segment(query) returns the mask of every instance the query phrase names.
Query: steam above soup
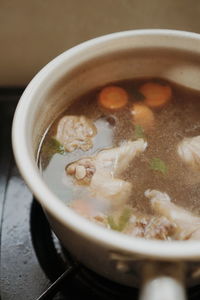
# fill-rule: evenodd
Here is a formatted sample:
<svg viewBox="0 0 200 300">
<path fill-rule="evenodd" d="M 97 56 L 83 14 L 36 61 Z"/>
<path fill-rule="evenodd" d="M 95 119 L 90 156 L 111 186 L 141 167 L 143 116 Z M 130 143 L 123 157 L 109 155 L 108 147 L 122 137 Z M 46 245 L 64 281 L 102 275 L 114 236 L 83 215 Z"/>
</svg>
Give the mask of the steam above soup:
<svg viewBox="0 0 200 300">
<path fill-rule="evenodd" d="M 48 131 L 41 146 L 39 158 L 39 165 L 45 181 L 50 187 L 67 205 L 86 218 L 109 229 L 120 231 L 132 236 L 150 239 L 173 240 L 200 239 L 200 124 L 200 94 L 167 81 L 159 79 L 135 79 L 114 83 L 89 92 L 73 102 L 62 115 L 57 118 Z"/>
</svg>

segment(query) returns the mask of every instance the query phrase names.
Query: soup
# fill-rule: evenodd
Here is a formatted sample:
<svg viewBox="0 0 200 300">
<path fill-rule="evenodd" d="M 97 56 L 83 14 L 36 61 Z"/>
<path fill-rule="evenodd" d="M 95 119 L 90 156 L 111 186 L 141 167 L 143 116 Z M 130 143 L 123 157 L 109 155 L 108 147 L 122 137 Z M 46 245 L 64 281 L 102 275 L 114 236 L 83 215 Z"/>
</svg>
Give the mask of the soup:
<svg viewBox="0 0 200 300">
<path fill-rule="evenodd" d="M 153 78 L 146 78 L 115 82 L 91 91 L 77 99 L 51 124 L 41 144 L 39 155 L 39 166 L 44 179 L 54 193 L 70 207 L 80 214 L 93 222 L 110 229 L 122 232 L 132 236 L 153 239 L 171 240 L 200 239 L 200 206 L 199 202 L 200 186 L 200 94 L 192 90 L 161 79 Z"/>
</svg>

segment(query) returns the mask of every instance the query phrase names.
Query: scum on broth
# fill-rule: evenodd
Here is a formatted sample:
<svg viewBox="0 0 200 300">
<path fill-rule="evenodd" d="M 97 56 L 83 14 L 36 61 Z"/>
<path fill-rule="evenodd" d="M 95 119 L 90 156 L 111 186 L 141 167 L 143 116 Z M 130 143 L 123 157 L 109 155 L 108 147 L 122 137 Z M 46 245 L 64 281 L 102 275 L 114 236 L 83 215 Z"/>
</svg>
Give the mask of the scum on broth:
<svg viewBox="0 0 200 300">
<path fill-rule="evenodd" d="M 81 158 L 90 156 L 103 149 L 118 146 L 124 141 L 129 140 L 134 140 L 142 135 L 147 140 L 148 144 L 146 151 L 141 154 L 132 161 L 123 173 L 120 178 L 133 183 L 133 187 L 129 204 L 135 208 L 141 213 L 148 214 L 152 214 L 149 204 L 149 200 L 144 196 L 144 191 L 148 189 L 154 189 L 165 192 L 169 195 L 173 202 L 188 209 L 196 214 L 200 215 L 200 203 L 199 199 L 200 191 L 200 175 L 191 173 L 177 154 L 177 144 L 185 137 L 200 136 L 200 94 L 194 91 L 164 80 L 158 79 L 146 79 L 128 80 L 111 83 L 126 90 L 129 95 L 129 101 L 127 105 L 121 109 L 111 111 L 98 106 L 97 99 L 102 87 L 89 92 L 73 102 L 67 110 L 60 116 L 57 119 L 49 129 L 45 137 L 40 151 L 39 160 L 39 166 L 45 181 L 50 187 L 54 193 L 58 195 L 65 203 L 69 203 L 80 197 L 90 197 L 84 186 L 76 185 L 70 175 L 66 176 L 65 166 Z M 57 126 L 60 119 L 64 115 L 83 115 L 93 120 L 97 129 L 97 134 L 94 138 L 93 142 L 93 146 L 89 151 L 76 150 L 72 152 L 65 152 L 61 145 L 55 143 L 52 145 L 52 136 L 55 136 Z M 130 109 L 135 102 L 142 103 L 144 98 L 138 90 L 142 84 L 150 81 L 167 84 L 171 86 L 172 90 L 172 97 L 170 102 L 161 108 L 152 108 L 155 118 L 155 122 L 154 129 L 147 131 L 140 127 L 135 127 L 133 123 L 133 118 Z M 162 167 L 160 171 L 155 169 L 157 165 Z"/>
</svg>

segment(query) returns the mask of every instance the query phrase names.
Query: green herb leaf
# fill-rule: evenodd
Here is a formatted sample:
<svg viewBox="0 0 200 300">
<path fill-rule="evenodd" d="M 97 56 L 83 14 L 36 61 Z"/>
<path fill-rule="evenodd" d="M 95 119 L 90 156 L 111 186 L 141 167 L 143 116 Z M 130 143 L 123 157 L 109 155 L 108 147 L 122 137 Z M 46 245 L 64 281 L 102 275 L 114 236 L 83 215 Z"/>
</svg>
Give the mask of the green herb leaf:
<svg viewBox="0 0 200 300">
<path fill-rule="evenodd" d="M 152 158 L 150 162 L 149 161 L 150 167 L 151 169 L 157 171 L 161 172 L 162 174 L 166 174 L 168 170 L 168 169 L 164 161 L 159 158 Z"/>
<path fill-rule="evenodd" d="M 125 208 L 119 218 L 118 223 L 118 224 L 115 222 L 112 216 L 108 216 L 107 221 L 108 219 L 108 224 L 110 225 L 111 229 L 122 232 L 123 230 L 126 226 L 131 216 L 131 212 L 132 213 L 130 209 L 129 208 Z"/>
<path fill-rule="evenodd" d="M 124 229 L 128 222 L 131 216 L 131 210 L 129 208 L 125 208 L 123 212 L 122 213 L 122 214 L 119 219 L 118 230 L 121 231 Z"/>
<path fill-rule="evenodd" d="M 49 146 L 52 151 L 63 155 L 64 154 L 66 153 L 64 146 L 58 142 L 55 138 L 51 138 L 49 142 Z"/>
<path fill-rule="evenodd" d="M 144 138 L 145 139 L 146 138 L 143 127 L 141 125 L 137 124 L 135 124 L 135 130 L 134 134 L 135 138 L 138 138 L 136 139 L 140 138 Z"/>
<path fill-rule="evenodd" d="M 107 221 L 108 219 L 108 224 L 110 225 L 111 229 L 116 230 L 118 230 L 118 227 L 114 220 L 112 216 L 108 216 Z"/>
<path fill-rule="evenodd" d="M 66 154 L 66 152 L 64 146 L 59 143 L 54 137 L 53 137 L 44 141 L 43 146 L 42 144 L 42 148 L 40 151 L 40 156 L 42 164 L 42 168 L 45 169 L 47 166 L 51 158 L 54 154 L 58 153 L 62 155 Z"/>
<path fill-rule="evenodd" d="M 50 138 L 49 140 L 45 142 L 43 146 L 42 153 L 44 153 L 44 154 L 46 158 L 50 158 L 53 154 L 58 153 L 62 155 L 66 153 L 65 150 L 64 146 L 59 143 L 54 137 Z"/>
</svg>

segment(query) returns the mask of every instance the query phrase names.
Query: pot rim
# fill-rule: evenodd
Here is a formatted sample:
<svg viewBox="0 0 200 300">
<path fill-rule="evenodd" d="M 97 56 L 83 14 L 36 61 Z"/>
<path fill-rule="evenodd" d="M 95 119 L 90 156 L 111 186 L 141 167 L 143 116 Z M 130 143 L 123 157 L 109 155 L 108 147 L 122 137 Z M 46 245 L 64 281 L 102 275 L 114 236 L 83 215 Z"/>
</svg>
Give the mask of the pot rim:
<svg viewBox="0 0 200 300">
<path fill-rule="evenodd" d="M 139 30 L 131 30 L 108 34 L 82 43 L 66 51 L 58 56 L 50 62 L 34 77 L 25 90 L 18 104 L 14 117 L 12 131 L 12 141 L 15 158 L 20 171 L 27 184 L 44 209 L 65 226 L 71 229 L 82 236 L 97 243 L 103 244 L 113 251 L 137 255 L 143 257 L 160 260 L 194 260 L 200 257 L 200 241 L 170 241 L 147 240 L 140 238 L 136 238 L 104 228 L 90 222 L 83 217 L 74 212 L 63 203 L 48 187 L 43 180 L 31 154 L 28 150 L 28 144 L 26 130 L 26 125 L 28 121 L 28 115 L 31 105 L 34 100 L 36 92 L 41 89 L 45 82 L 48 82 L 53 73 L 60 68 L 63 63 L 72 60 L 74 56 L 89 51 L 93 46 L 97 47 L 110 41 L 138 36 L 155 36 L 159 37 L 189 39 L 194 42 L 196 40 L 200 41 L 200 34 L 185 31 L 162 29 L 143 29 Z"/>
</svg>

